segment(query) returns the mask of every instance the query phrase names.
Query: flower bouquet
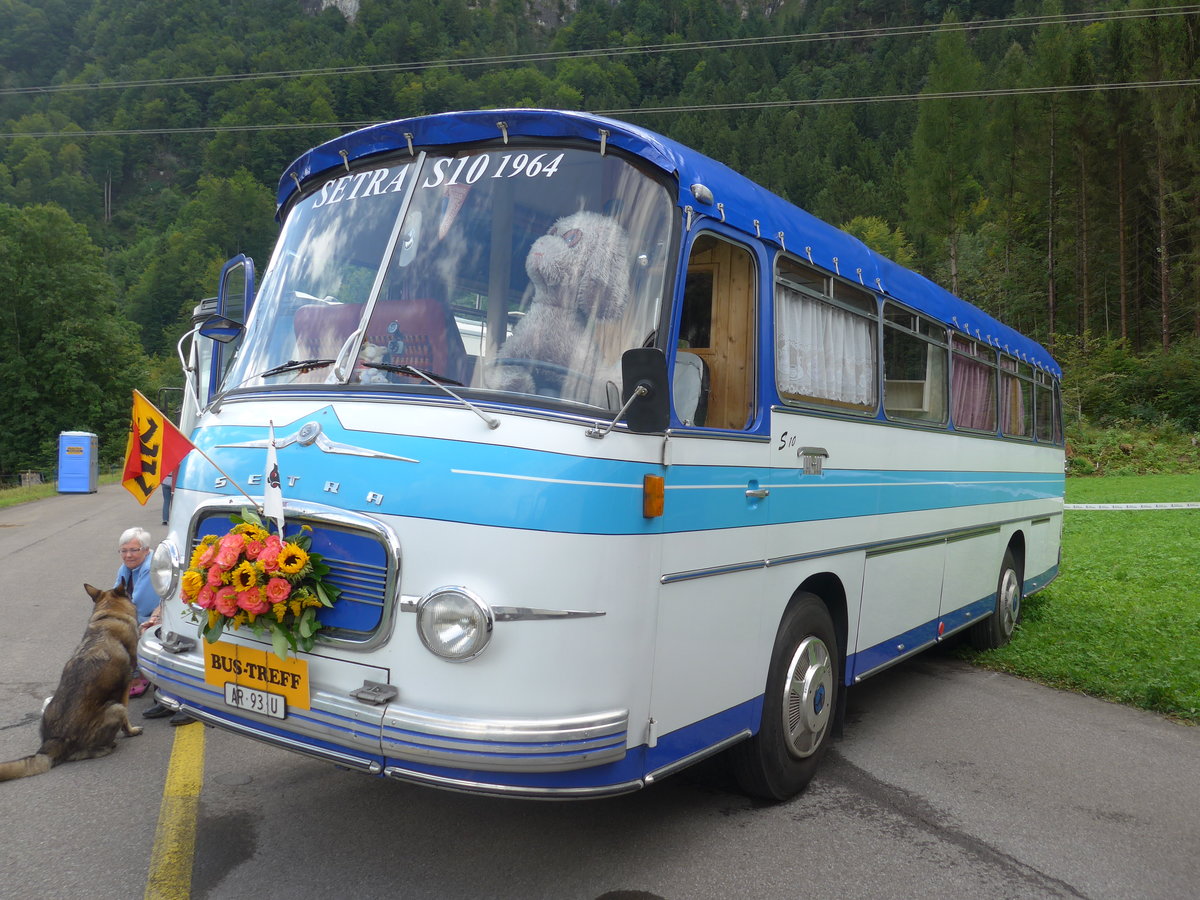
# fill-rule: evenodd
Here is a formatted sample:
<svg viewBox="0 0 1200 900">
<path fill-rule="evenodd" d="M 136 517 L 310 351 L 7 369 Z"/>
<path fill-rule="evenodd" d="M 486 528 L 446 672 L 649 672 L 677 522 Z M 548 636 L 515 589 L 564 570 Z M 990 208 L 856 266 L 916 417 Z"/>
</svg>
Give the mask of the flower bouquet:
<svg viewBox="0 0 1200 900">
<path fill-rule="evenodd" d="M 340 590 L 324 579 L 331 570 L 319 554 L 311 552 L 311 528 L 303 526 L 300 534 L 287 541 L 279 534 L 270 534 L 255 511 L 243 508 L 240 515 L 231 516 L 234 526 L 223 536 L 205 535 L 196 547 L 181 581 L 183 599 L 199 616 L 201 635 L 210 642 L 217 642 L 226 627 L 236 630 L 246 625 L 260 636 L 269 631 L 275 654 L 282 659 L 299 650 L 310 651 L 315 643 L 315 633 L 323 626 L 316 618 L 317 609 L 334 605 Z"/>
</svg>

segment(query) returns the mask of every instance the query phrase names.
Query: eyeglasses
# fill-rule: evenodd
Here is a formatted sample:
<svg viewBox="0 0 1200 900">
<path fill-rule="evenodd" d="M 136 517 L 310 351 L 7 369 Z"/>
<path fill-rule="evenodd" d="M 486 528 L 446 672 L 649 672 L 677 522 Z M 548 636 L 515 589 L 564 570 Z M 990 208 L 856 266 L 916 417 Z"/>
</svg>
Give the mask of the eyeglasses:
<svg viewBox="0 0 1200 900">
<path fill-rule="evenodd" d="M 145 552 L 150 548 L 142 547 L 137 548 L 120 548 L 118 551 L 119 555 L 139 553 Z"/>
</svg>

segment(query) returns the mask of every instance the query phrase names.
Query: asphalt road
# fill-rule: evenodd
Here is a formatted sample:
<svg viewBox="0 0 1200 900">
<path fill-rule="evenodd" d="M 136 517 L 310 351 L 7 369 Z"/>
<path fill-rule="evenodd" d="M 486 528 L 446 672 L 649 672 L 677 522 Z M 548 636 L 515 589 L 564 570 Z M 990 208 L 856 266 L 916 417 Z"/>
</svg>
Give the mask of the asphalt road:
<svg viewBox="0 0 1200 900">
<path fill-rule="evenodd" d="M 756 898 L 1177 898 L 1195 896 L 1200 882 L 1200 729 L 925 655 L 850 691 L 846 733 L 807 793 L 786 804 L 766 805 L 745 799 L 728 785 L 719 767 L 707 764 L 635 795 L 599 801 L 542 803 L 457 795 L 347 772 L 195 724 L 177 730 L 156 719 L 140 737 L 121 739 L 110 758 L 63 765 L 42 776 L 0 785 L 0 898 L 136 897 L 145 894 L 174 738 L 191 728 L 204 736 L 203 777 L 196 811 L 194 852 L 175 859 L 196 898 L 282 897 L 533 898 L 632 900 L 751 897 Z M 117 485 L 91 495 L 64 495 L 0 512 L 0 760 L 35 751 L 38 713 L 83 628 L 91 606 L 81 584 L 111 585 L 120 530 L 139 523 L 160 538 L 158 498 L 141 508 Z M 150 701 L 134 700 L 135 717 Z"/>
</svg>

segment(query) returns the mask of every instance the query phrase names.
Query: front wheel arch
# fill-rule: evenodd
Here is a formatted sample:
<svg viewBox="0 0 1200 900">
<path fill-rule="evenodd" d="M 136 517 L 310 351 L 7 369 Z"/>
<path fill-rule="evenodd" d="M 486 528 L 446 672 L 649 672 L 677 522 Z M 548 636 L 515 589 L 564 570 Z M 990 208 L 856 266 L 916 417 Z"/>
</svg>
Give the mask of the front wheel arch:
<svg viewBox="0 0 1200 900">
<path fill-rule="evenodd" d="M 843 704 L 843 646 L 828 607 L 818 595 L 803 590 L 795 595 L 780 621 L 769 664 L 758 734 L 728 752 L 734 774 L 743 790 L 754 796 L 777 801 L 789 799 L 807 786 L 832 742 Z"/>
</svg>

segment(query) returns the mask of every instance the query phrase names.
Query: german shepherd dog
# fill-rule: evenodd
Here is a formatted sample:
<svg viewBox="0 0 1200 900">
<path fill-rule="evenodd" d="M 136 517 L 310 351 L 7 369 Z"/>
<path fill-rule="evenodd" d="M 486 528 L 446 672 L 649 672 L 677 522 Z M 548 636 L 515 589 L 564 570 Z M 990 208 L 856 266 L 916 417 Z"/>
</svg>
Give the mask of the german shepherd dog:
<svg viewBox="0 0 1200 900">
<path fill-rule="evenodd" d="M 113 590 L 100 590 L 90 585 L 83 586 L 94 602 L 94 609 L 81 642 L 65 666 L 58 687 L 42 714 L 41 729 L 42 744 L 36 754 L 0 764 L 0 781 L 42 774 L 61 763 L 105 756 L 113 751 L 118 730 L 129 736 L 139 735 L 143 728 L 131 726 L 128 716 L 128 693 L 135 665 L 138 630 L 136 610 L 129 596 L 127 584 L 123 581 Z"/>
</svg>

